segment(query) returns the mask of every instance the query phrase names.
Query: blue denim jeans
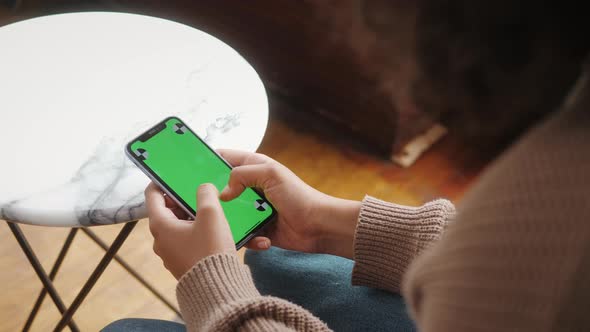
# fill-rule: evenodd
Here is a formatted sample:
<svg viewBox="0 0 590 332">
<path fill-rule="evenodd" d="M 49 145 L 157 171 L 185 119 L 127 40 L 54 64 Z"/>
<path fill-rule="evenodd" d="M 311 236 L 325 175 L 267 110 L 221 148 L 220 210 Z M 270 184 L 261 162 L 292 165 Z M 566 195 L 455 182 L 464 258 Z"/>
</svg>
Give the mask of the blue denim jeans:
<svg viewBox="0 0 590 332">
<path fill-rule="evenodd" d="M 416 331 L 414 324 L 408 316 L 403 299 L 398 295 L 375 289 L 351 285 L 351 276 L 353 261 L 336 256 L 315 254 L 307 254 L 274 248 L 264 252 L 246 251 L 245 262 L 250 266 L 256 286 L 263 295 L 271 295 L 288 300 L 305 308 L 324 321 L 331 328 L 336 331 Z M 179 323 L 144 319 L 124 319 L 112 323 L 102 330 L 106 332 L 157 331 L 185 331 L 184 326 Z"/>
</svg>

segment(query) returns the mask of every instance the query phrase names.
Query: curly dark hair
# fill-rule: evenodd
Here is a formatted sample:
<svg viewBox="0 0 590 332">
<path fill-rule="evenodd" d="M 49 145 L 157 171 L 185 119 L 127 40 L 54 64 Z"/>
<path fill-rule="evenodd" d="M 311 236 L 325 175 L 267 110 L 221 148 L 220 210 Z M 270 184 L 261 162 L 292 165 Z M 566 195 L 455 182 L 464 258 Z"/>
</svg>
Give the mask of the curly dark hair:
<svg viewBox="0 0 590 332">
<path fill-rule="evenodd" d="M 425 110 L 433 110 L 440 113 L 469 136 L 486 137 L 494 140 L 512 138 L 546 114 L 556 109 L 581 72 L 584 60 L 590 49 L 590 38 L 587 33 L 590 21 L 586 4 L 569 1 L 478 1 L 424 0 L 418 2 L 416 25 L 416 54 L 419 71 L 418 78 L 413 87 L 416 102 Z"/>
</svg>

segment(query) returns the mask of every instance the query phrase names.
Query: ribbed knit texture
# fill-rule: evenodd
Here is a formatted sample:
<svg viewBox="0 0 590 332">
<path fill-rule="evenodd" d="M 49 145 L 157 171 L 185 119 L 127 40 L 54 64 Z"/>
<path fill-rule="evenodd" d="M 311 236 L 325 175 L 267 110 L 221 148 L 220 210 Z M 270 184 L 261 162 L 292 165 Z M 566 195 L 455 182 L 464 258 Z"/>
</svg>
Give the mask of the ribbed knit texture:
<svg viewBox="0 0 590 332">
<path fill-rule="evenodd" d="M 590 254 L 590 150 L 590 91 L 586 85 L 582 96 L 526 135 L 489 168 L 461 202 L 455 219 L 442 238 L 413 263 L 405 277 L 404 294 L 421 331 L 590 331 Z"/>
<path fill-rule="evenodd" d="M 209 256 L 200 261 L 180 279 L 177 288 L 177 297 L 188 331 L 232 331 L 238 329 L 245 331 L 276 331 L 285 330 L 308 331 L 329 331 L 327 326 L 301 307 L 283 300 L 261 295 L 256 289 L 247 266 L 241 263 L 235 255 L 220 254 Z M 446 200 L 437 200 L 420 207 L 407 207 L 384 202 L 368 196 L 363 200 L 355 237 L 355 265 L 353 271 L 353 284 L 382 288 L 398 292 L 401 278 L 408 264 L 423 250 L 439 237 L 450 219 L 454 214 L 454 206 Z"/>
<path fill-rule="evenodd" d="M 527 135 L 489 168 L 463 201 L 455 216 L 454 208 L 448 201 L 438 200 L 417 208 L 404 207 L 367 197 L 363 202 L 355 236 L 353 283 L 397 292 L 401 286 L 412 315 L 422 332 L 497 331 L 590 331 L 590 89 L 584 85 L 583 96 Z M 283 300 L 261 296 L 254 287 L 248 268 L 233 255 L 222 254 L 210 256 L 200 261 L 180 279 L 177 289 L 178 301 L 189 331 L 224 331 L 233 330 L 256 331 L 300 330 L 316 331 L 327 330 L 325 325 L 302 308 Z"/>
<path fill-rule="evenodd" d="M 355 265 L 353 269 L 352 284 L 385 289 L 399 294 L 402 277 L 411 261 L 420 253 L 432 243 L 439 238 L 450 219 L 454 216 L 455 210 L 453 204 L 446 200 L 439 199 L 426 204 L 420 207 L 409 207 L 385 202 L 366 195 L 362 205 L 355 235 L 354 252 Z"/>
<path fill-rule="evenodd" d="M 236 255 L 226 254 L 219 254 L 206 257 L 200 261 L 180 279 L 177 288 L 177 299 L 188 331 L 233 331 L 238 329 L 244 331 L 329 331 L 328 327 L 322 322 L 300 306 L 281 299 L 265 296 L 261 296 L 254 286 L 248 267 L 242 263 Z"/>
</svg>

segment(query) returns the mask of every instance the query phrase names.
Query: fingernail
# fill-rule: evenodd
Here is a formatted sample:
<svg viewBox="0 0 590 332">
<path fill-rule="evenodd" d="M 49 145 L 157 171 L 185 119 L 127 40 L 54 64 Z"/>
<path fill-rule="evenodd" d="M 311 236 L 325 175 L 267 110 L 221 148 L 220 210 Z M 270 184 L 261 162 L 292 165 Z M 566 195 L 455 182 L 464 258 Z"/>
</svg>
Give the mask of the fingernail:
<svg viewBox="0 0 590 332">
<path fill-rule="evenodd" d="M 230 190 L 228 185 L 226 185 L 221 192 L 220 195 L 221 196 L 228 193 Z"/>
<path fill-rule="evenodd" d="M 268 249 L 270 246 L 270 241 L 267 239 L 261 239 L 263 240 L 259 240 L 257 246 L 261 249 Z"/>
<path fill-rule="evenodd" d="M 199 189 L 206 190 L 210 190 L 215 189 L 215 186 L 211 183 L 204 183 L 199 186 Z"/>
</svg>

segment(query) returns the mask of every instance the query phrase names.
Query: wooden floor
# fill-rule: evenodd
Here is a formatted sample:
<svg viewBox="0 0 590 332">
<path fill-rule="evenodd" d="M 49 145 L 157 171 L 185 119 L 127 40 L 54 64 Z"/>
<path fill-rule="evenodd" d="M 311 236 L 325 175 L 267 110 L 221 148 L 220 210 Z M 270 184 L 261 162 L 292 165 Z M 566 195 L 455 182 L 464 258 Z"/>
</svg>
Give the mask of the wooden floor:
<svg viewBox="0 0 590 332">
<path fill-rule="evenodd" d="M 457 202 L 489 158 L 473 157 L 465 146 L 451 137 L 446 137 L 409 169 L 402 169 L 387 161 L 381 160 L 351 148 L 336 137 L 323 135 L 306 130 L 304 125 L 293 122 L 273 111 L 266 136 L 260 150 L 286 165 L 307 182 L 324 192 L 341 197 L 360 200 L 366 194 L 403 204 L 416 205 L 437 197 L 447 197 Z M 82 331 L 96 331 L 111 321 L 126 317 L 145 317 L 163 319 L 175 319 L 175 315 L 157 300 L 114 262 L 109 267 L 76 314 L 75 319 Z M 40 283 L 5 223 L 0 223 L 0 327 L 0 331 L 15 331 L 21 328 L 41 287 Z M 175 281 L 152 251 L 152 239 L 149 233 L 146 221 L 142 219 L 119 253 L 126 259 L 169 298 L 174 301 Z M 103 252 L 83 234 L 79 233 L 54 283 L 67 303 L 71 302 L 78 290 L 97 263 Z M 48 271 L 67 233 L 68 229 L 21 226 Z M 51 300 L 46 299 L 33 327 L 33 331 L 50 331 L 60 317 Z M 122 226 L 117 225 L 93 228 L 104 240 L 111 241 Z M 274 104 L 273 109 L 283 108 L 280 103 Z"/>
</svg>

